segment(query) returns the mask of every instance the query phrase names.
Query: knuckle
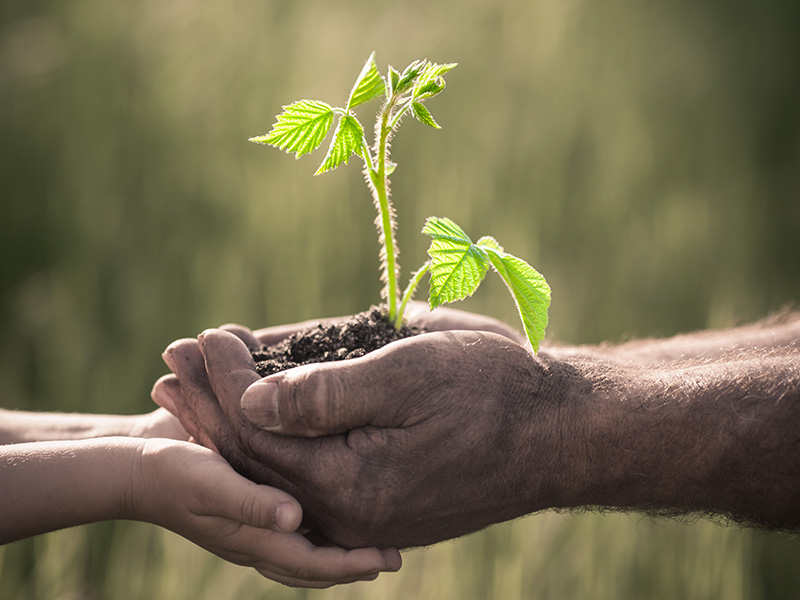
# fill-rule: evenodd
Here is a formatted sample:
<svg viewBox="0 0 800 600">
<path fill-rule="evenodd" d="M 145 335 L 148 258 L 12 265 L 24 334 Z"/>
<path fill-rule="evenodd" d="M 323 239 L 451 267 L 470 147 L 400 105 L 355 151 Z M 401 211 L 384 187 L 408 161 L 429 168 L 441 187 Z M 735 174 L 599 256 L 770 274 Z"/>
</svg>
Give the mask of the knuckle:
<svg viewBox="0 0 800 600">
<path fill-rule="evenodd" d="M 264 506 L 255 495 L 248 494 L 243 497 L 241 501 L 241 523 L 263 526 L 272 526 L 270 515 L 264 514 Z"/>
<path fill-rule="evenodd" d="M 308 369 L 290 383 L 287 404 L 281 403 L 281 422 L 285 422 L 284 415 L 288 416 L 294 426 L 307 434 L 318 434 L 326 432 L 337 420 L 340 415 L 344 388 L 337 376 L 328 370 L 322 369 L 318 371 Z"/>
</svg>

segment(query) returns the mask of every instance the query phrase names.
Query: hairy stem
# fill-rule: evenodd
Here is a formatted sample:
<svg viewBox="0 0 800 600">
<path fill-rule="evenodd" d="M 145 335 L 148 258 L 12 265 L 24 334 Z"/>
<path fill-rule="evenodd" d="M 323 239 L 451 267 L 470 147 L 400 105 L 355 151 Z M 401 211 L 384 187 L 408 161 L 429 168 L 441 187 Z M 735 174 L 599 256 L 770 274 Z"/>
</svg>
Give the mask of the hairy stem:
<svg viewBox="0 0 800 600">
<path fill-rule="evenodd" d="M 392 131 L 399 123 L 404 114 L 410 109 L 411 105 L 410 99 L 401 109 L 399 109 L 393 118 L 389 126 Z"/>
<path fill-rule="evenodd" d="M 362 140 L 362 151 L 363 155 L 362 158 L 364 162 L 367 174 L 374 172 L 375 168 L 370 148 L 368 143 L 365 137 Z M 369 179 L 367 181 L 369 186 Z"/>
<path fill-rule="evenodd" d="M 429 271 L 430 265 L 430 261 L 426 261 L 419 270 L 415 272 L 403 294 L 399 310 L 394 323 L 395 327 L 398 329 L 402 326 L 405 310 L 408 303 L 413 296 L 420 282 L 425 274 Z"/>
<path fill-rule="evenodd" d="M 378 225 L 380 230 L 384 256 L 383 261 L 386 295 L 390 321 L 395 322 L 398 313 L 397 308 L 397 277 L 396 242 L 394 236 L 394 220 L 388 192 L 388 179 L 386 175 L 389 137 L 392 129 L 387 122 L 393 105 L 390 101 L 381 113 L 378 132 L 377 156 L 378 160 L 377 170 L 370 172 L 370 180 L 379 213 Z"/>
</svg>

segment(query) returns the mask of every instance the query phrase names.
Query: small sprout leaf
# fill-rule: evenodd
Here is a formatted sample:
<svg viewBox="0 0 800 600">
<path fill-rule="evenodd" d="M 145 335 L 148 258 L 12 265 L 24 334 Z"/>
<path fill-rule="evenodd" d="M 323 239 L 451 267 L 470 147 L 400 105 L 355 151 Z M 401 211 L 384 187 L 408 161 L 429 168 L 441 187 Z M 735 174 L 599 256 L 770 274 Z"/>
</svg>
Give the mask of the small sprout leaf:
<svg viewBox="0 0 800 600">
<path fill-rule="evenodd" d="M 526 262 L 518 258 L 487 246 L 483 246 L 488 250 L 489 259 L 506 284 L 514 299 L 527 337 L 534 352 L 538 352 L 540 343 L 544 338 L 548 320 L 548 310 L 551 299 L 551 290 L 544 277 Z"/>
<path fill-rule="evenodd" d="M 459 63 L 453 63 L 439 64 L 428 62 L 425 66 L 421 77 L 420 78 L 421 81 L 441 77 L 456 67 Z"/>
<path fill-rule="evenodd" d="M 441 129 L 440 125 L 435 121 L 430 112 L 425 105 L 420 102 L 412 102 L 411 107 L 412 115 L 421 122 L 435 129 Z"/>
<path fill-rule="evenodd" d="M 334 113 L 333 108 L 324 102 L 308 100 L 301 100 L 284 107 L 284 111 L 277 116 L 277 121 L 273 124 L 272 129 L 267 135 L 250 138 L 249 141 L 275 146 L 289 153 L 294 152 L 297 158 L 309 153 L 318 148 L 327 136 L 332 124 Z"/>
<path fill-rule="evenodd" d="M 388 79 L 389 83 L 389 86 L 387 90 L 387 98 L 391 98 L 398 85 L 400 80 L 400 76 L 399 72 L 395 69 L 389 65 L 389 75 Z"/>
<path fill-rule="evenodd" d="M 423 100 L 432 97 L 444 90 L 446 86 L 445 80 L 440 77 L 433 80 L 429 81 L 418 87 L 416 87 L 413 95 L 416 100 Z"/>
<path fill-rule="evenodd" d="M 497 250 L 503 252 L 504 250 L 502 246 L 498 243 L 496 239 L 491 236 L 485 236 L 480 238 L 476 244 L 477 245 L 484 248 Z"/>
<path fill-rule="evenodd" d="M 445 80 L 442 76 L 457 66 L 457 63 L 439 64 L 426 62 L 421 71 L 414 85 L 413 97 L 416 99 L 423 99 L 431 97 L 441 92 L 445 87 Z"/>
<path fill-rule="evenodd" d="M 395 94 L 401 94 L 411 88 L 427 62 L 423 60 L 416 60 L 406 67 L 394 89 Z"/>
<path fill-rule="evenodd" d="M 445 218 L 429 217 L 422 231 L 432 238 L 428 253 L 430 257 L 430 291 L 429 302 L 431 309 L 443 304 L 463 299 L 471 295 L 480 284 L 489 268 L 489 261 L 485 251 L 473 244 L 465 232 L 450 219 Z"/>
<path fill-rule="evenodd" d="M 351 155 L 355 154 L 361 156 L 362 144 L 364 134 L 363 128 L 358 120 L 351 115 L 345 115 L 340 119 L 334 136 L 325 159 L 315 174 L 318 175 L 333 169 L 342 164 L 347 164 Z"/>
<path fill-rule="evenodd" d="M 373 52 L 368 59 L 361 72 L 351 92 L 347 105 L 347 111 L 359 105 L 370 101 L 385 94 L 385 83 L 378 70 L 375 60 L 375 53 Z"/>
</svg>

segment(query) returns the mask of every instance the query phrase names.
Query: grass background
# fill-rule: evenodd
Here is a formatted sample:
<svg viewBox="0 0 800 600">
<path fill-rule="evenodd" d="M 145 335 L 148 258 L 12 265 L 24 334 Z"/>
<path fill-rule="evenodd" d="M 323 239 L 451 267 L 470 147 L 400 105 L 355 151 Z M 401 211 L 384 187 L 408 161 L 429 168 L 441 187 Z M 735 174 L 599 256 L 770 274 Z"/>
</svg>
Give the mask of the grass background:
<svg viewBox="0 0 800 600">
<path fill-rule="evenodd" d="M 151 383 L 165 371 L 159 353 L 171 341 L 229 321 L 259 326 L 360 311 L 378 299 L 378 267 L 372 205 L 355 165 L 313 178 L 321 152 L 300 162 L 245 140 L 266 132 L 281 105 L 302 97 L 343 103 L 366 57 L 375 49 L 379 65 L 402 67 L 417 57 L 461 64 L 448 77 L 449 89 L 429 104 L 443 131 L 406 121 L 394 144 L 394 190 L 404 273 L 422 262 L 426 243 L 419 231 L 426 215 L 450 216 L 476 238 L 489 233 L 544 272 L 554 289 L 549 338 L 585 343 L 733 325 L 766 315 L 800 299 L 800 4 L 789 0 L 754 2 L 521 1 L 245 0 L 229 3 L 200 0 L 5 0 L 0 8 L 0 378 L 3 406 L 21 409 L 135 413 L 150 410 Z M 47 535 L 0 548 L 0 597 L 5 598 L 440 598 L 790 598 L 800 594 L 797 539 L 705 523 L 655 521 L 637 516 L 545 513 L 425 550 L 406 553 L 404 570 L 372 582 L 317 592 L 287 589 L 215 558 L 175 535 L 141 523 L 105 523 Z M 500 283 L 489 281 L 465 307 L 514 322 L 515 312 Z"/>
</svg>

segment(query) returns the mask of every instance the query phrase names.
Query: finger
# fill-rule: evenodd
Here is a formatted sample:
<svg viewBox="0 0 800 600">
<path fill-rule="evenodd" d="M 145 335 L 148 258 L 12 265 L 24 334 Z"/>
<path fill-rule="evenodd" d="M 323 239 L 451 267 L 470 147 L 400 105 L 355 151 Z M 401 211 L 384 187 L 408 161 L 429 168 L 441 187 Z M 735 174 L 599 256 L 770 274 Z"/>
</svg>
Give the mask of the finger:
<svg viewBox="0 0 800 600">
<path fill-rule="evenodd" d="M 257 572 L 269 579 L 290 587 L 298 587 L 314 589 L 325 589 L 337 585 L 352 583 L 360 581 L 372 581 L 376 579 L 380 573 L 373 573 L 363 574 L 352 577 L 343 577 L 333 580 L 303 579 L 291 574 L 287 574 L 282 570 L 271 565 L 267 567 L 256 567 Z"/>
<path fill-rule="evenodd" d="M 411 302 L 406 311 L 406 316 L 409 324 L 424 327 L 428 332 L 459 330 L 486 331 L 499 334 L 521 344 L 525 342 L 524 336 L 511 326 L 497 319 L 483 315 L 446 307 L 439 307 L 432 312 L 425 302 Z"/>
<path fill-rule="evenodd" d="M 262 429 L 286 435 L 312 437 L 337 434 L 368 425 L 383 426 L 400 426 L 399 414 L 408 408 L 398 395 L 417 390 L 418 386 L 414 379 L 416 372 L 414 368 L 408 369 L 406 349 L 410 340 L 402 340 L 361 358 L 338 362 L 302 366 L 252 382 L 241 395 L 241 409 L 246 418 Z M 424 345 L 419 348 L 425 355 Z"/>
<path fill-rule="evenodd" d="M 228 425 L 234 428 L 244 450 L 258 469 L 268 471 L 269 479 L 253 478 L 260 482 L 270 484 L 293 493 L 299 491 L 304 502 L 308 500 L 305 486 L 331 469 L 331 462 L 342 466 L 346 459 L 340 456 L 343 440 L 326 438 L 324 443 L 319 443 L 315 440 L 274 436 L 262 431 L 246 418 L 241 407 L 241 396 L 252 383 L 259 380 L 252 357 L 240 339 L 225 331 L 212 329 L 204 332 L 198 339 L 205 361 L 205 369 L 212 392 L 218 401 L 217 408 L 225 414 Z M 313 464 L 315 469 L 309 469 L 308 464 Z"/>
<path fill-rule="evenodd" d="M 239 523 L 260 529 L 267 529 L 284 533 L 291 533 L 297 530 L 302 521 L 303 511 L 297 500 L 287 493 L 276 488 L 264 485 L 259 485 L 241 477 L 229 468 L 226 476 L 218 477 L 218 493 L 208 498 L 209 504 L 208 509 L 211 514 L 222 516 Z"/>
<path fill-rule="evenodd" d="M 182 399 L 176 403 L 177 416 L 181 424 L 189 436 L 189 441 L 197 444 L 213 451 L 219 454 L 219 450 L 215 443 L 205 432 L 194 415 L 188 408 L 184 408 L 185 403 Z"/>
<path fill-rule="evenodd" d="M 231 422 L 219 402 L 211 386 L 198 340 L 180 340 L 171 345 L 167 350 L 165 358 L 175 370 L 181 383 L 181 397 L 192 428 L 186 430 L 206 446 L 217 450 L 238 471 L 254 481 L 293 491 L 294 486 L 268 466 L 258 459 L 248 455 L 239 443 L 242 435 L 240 424 L 252 428 L 252 424 L 241 416 L 232 415 L 238 422 Z M 234 340 L 236 345 L 249 356 L 248 352 L 241 341 L 232 334 L 219 330 L 213 330 L 225 337 L 227 341 Z"/>
<path fill-rule="evenodd" d="M 219 329 L 230 332 L 240 338 L 245 344 L 249 350 L 253 351 L 261 348 L 262 344 L 250 329 L 237 324 L 225 324 L 219 327 Z"/>
<path fill-rule="evenodd" d="M 228 420 L 235 426 L 250 426 L 240 408 L 240 400 L 245 388 L 261 378 L 256 371 L 252 356 L 241 339 L 227 331 L 219 329 L 211 329 L 203 332 L 198 338 L 199 349 L 202 354 L 209 384 Z"/>
<path fill-rule="evenodd" d="M 197 341 L 192 339 L 182 339 L 174 342 L 166 349 L 162 356 L 180 383 L 180 395 L 173 398 L 176 414 L 187 432 L 201 444 L 216 451 L 221 445 L 221 441 L 231 435 L 224 416 L 216 403 L 209 385 Z"/>
<path fill-rule="evenodd" d="M 307 587 L 328 587 L 333 584 L 346 583 L 361 580 L 372 580 L 381 572 L 395 572 L 401 568 L 402 560 L 397 549 L 360 548 L 349 551 L 338 547 L 322 547 L 316 546 L 301 536 L 294 534 L 276 534 L 277 539 L 271 539 L 271 546 L 280 548 L 280 556 L 278 560 L 271 560 L 265 565 L 255 567 L 263 574 L 271 578 L 280 577 L 285 581 L 291 580 L 295 582 L 286 585 L 301 585 Z"/>
<path fill-rule="evenodd" d="M 178 378 L 173 374 L 163 376 L 156 381 L 151 391 L 151 398 L 156 404 L 164 408 L 174 415 L 176 415 L 176 411 L 175 407 L 176 399 L 180 397 L 180 384 Z"/>
</svg>

